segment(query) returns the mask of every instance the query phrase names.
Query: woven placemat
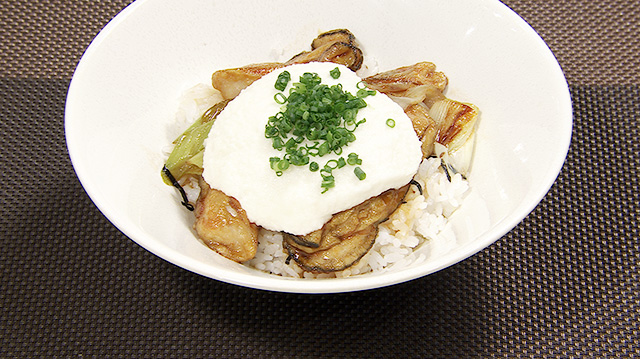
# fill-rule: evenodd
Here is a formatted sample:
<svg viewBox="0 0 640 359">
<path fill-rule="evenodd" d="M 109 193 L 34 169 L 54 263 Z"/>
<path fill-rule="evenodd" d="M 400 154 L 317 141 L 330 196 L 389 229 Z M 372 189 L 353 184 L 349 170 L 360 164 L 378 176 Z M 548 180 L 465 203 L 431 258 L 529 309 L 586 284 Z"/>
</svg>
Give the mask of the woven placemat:
<svg viewBox="0 0 640 359">
<path fill-rule="evenodd" d="M 640 332 L 638 198 L 640 91 L 638 52 L 639 5 L 632 1 L 587 2 L 577 1 L 506 1 L 541 34 L 561 63 L 569 82 L 574 108 L 573 138 L 566 164 L 548 195 L 522 223 L 493 245 L 461 263 L 424 278 L 382 289 L 334 295 L 299 295 L 259 291 L 222 283 L 188 272 L 150 254 L 115 229 L 94 206 L 78 182 L 66 152 L 63 123 L 65 96 L 75 65 L 93 37 L 128 1 L 88 1 L 0 2 L 0 112 L 0 173 L 2 177 L 0 216 L 0 357 L 221 357 L 225 358 L 488 357 L 492 356 L 627 357 L 640 356 Z"/>
</svg>

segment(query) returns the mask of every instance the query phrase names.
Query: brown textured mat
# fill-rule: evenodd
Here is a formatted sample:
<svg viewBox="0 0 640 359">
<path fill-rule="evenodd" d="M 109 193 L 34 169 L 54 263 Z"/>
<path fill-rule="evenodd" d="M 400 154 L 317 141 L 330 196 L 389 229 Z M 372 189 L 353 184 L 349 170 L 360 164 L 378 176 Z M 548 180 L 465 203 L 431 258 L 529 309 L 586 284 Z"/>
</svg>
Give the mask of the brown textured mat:
<svg viewBox="0 0 640 359">
<path fill-rule="evenodd" d="M 556 357 L 640 357 L 640 332 L 638 194 L 640 95 L 638 45 L 640 10 L 637 2 L 513 1 L 505 2 L 527 20 L 550 45 L 568 76 L 574 107 L 573 142 L 563 171 L 547 196 L 523 222 L 495 244 L 459 264 L 412 282 L 377 290 L 346 294 L 313 296 L 263 292 L 220 283 L 182 270 L 145 251 L 114 228 L 89 200 L 75 176 L 65 148 L 63 123 L 65 95 L 75 65 L 95 34 L 129 2 L 125 1 L 0 2 L 1 57 L 0 62 L 0 173 L 2 177 L 0 229 L 0 357 L 159 357 L 290 358 L 551 356 Z"/>
</svg>

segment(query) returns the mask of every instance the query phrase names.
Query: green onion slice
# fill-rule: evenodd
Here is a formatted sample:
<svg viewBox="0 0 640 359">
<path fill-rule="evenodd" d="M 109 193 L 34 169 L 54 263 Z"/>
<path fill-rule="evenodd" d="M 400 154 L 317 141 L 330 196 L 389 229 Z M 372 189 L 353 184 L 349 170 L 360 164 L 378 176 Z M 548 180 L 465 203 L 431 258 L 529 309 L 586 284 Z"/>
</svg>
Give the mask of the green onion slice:
<svg viewBox="0 0 640 359">
<path fill-rule="evenodd" d="M 340 71 L 338 67 L 336 67 L 330 71 L 330 74 L 333 79 L 338 79 L 340 76 Z"/>
<path fill-rule="evenodd" d="M 386 125 L 389 126 L 387 127 L 394 128 L 396 124 L 394 120 L 390 118 L 388 120 L 387 118 Z"/>
</svg>

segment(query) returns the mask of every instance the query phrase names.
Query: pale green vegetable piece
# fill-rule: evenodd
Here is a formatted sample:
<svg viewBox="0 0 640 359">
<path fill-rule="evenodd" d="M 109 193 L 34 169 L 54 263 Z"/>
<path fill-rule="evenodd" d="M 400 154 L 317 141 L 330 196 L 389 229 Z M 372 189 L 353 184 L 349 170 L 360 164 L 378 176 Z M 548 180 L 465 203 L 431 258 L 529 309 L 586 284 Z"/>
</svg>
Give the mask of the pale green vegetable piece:
<svg viewBox="0 0 640 359">
<path fill-rule="evenodd" d="M 193 124 L 174 141 L 175 145 L 164 166 L 173 176 L 178 181 L 183 177 L 187 175 L 198 175 L 202 173 L 202 158 L 204 150 L 204 141 L 208 135 L 216 117 L 225 107 L 228 101 L 222 101 L 211 107 Z M 162 177 L 165 183 L 169 185 L 174 185 L 162 170 Z"/>
</svg>

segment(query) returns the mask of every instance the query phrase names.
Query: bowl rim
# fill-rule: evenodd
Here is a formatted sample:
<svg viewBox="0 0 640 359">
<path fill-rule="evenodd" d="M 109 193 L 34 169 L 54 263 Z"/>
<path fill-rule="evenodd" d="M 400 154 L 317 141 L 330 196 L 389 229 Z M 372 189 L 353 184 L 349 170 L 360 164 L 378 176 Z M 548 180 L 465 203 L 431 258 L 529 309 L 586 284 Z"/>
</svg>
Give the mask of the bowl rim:
<svg viewBox="0 0 640 359">
<path fill-rule="evenodd" d="M 544 56 L 552 58 L 554 77 L 563 82 L 561 94 L 563 100 L 562 113 L 557 116 L 568 120 L 563 123 L 562 131 L 567 134 L 560 146 L 563 154 L 553 158 L 549 172 L 556 175 L 548 177 L 543 189 L 529 205 L 516 208 L 516 213 L 503 220 L 507 221 L 498 228 L 493 228 L 463 246 L 464 250 L 444 261 L 435 260 L 429 269 L 411 268 L 379 275 L 361 275 L 344 278 L 318 279 L 313 280 L 283 277 L 262 273 L 258 275 L 248 272 L 241 272 L 225 269 L 212 271 L 207 264 L 189 257 L 162 243 L 153 242 L 149 235 L 138 228 L 126 225 L 118 218 L 110 215 L 98 189 L 91 184 L 90 175 L 83 167 L 78 165 L 77 154 L 79 150 L 76 146 L 74 129 L 68 125 L 73 96 L 77 90 L 76 79 L 83 71 L 86 59 L 91 57 L 113 30 L 140 6 L 154 0 L 137 0 L 127 6 L 110 21 L 98 34 L 86 49 L 75 70 L 68 89 L 65 107 L 65 136 L 68 153 L 77 176 L 84 189 L 96 206 L 118 230 L 139 245 L 157 256 L 175 265 L 206 277 L 235 285 L 267 291 L 314 294 L 352 292 L 380 288 L 414 280 L 441 270 L 469 258 L 494 243 L 516 227 L 527 215 L 533 211 L 547 194 L 559 175 L 566 159 L 571 142 L 573 122 L 573 111 L 570 90 L 559 63 L 548 46 L 536 31 L 521 17 L 507 6 L 497 0 L 483 0 L 520 27 L 528 37 L 534 40 Z M 258 271 L 253 268 L 248 271 Z"/>
</svg>

